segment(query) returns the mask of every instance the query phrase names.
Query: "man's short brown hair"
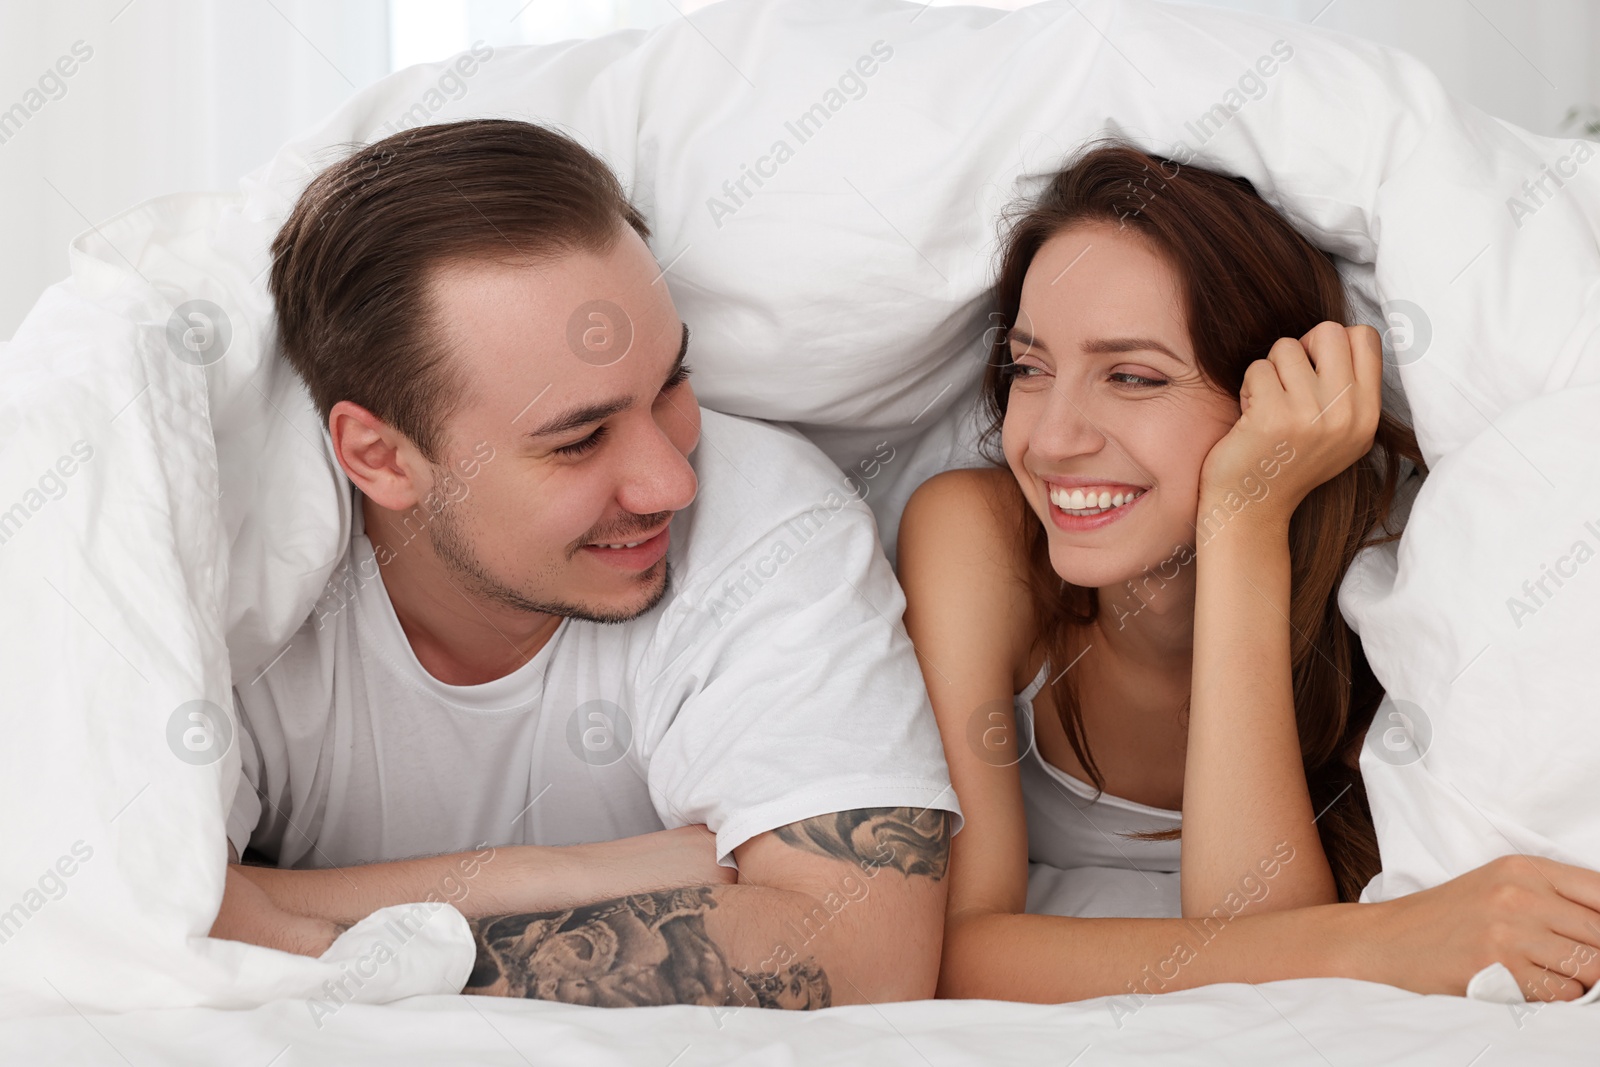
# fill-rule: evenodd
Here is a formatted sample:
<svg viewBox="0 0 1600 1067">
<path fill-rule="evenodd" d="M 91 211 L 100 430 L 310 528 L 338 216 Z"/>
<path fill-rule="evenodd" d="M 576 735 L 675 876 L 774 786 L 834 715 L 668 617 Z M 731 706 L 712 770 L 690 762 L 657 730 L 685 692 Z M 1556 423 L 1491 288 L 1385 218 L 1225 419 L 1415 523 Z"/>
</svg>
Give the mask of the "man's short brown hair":
<svg viewBox="0 0 1600 1067">
<path fill-rule="evenodd" d="M 350 399 L 407 436 L 429 461 L 440 462 L 441 427 L 464 393 L 464 381 L 450 364 L 427 299 L 430 272 L 447 262 L 468 259 L 532 262 L 575 251 L 608 251 L 626 224 L 648 240 L 649 229 L 606 164 L 574 140 L 549 128 L 512 120 L 472 120 L 406 130 L 359 149 L 317 176 L 304 191 L 273 243 L 270 282 L 282 350 L 310 392 L 325 422 L 334 403 Z"/>
</svg>

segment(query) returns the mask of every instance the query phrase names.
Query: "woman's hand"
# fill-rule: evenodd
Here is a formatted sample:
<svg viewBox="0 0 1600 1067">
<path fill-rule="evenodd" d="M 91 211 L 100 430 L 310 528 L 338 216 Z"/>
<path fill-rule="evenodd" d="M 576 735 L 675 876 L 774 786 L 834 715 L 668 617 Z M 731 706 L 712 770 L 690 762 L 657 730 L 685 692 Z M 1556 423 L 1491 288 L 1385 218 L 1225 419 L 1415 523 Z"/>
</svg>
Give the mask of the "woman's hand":
<svg viewBox="0 0 1600 1067">
<path fill-rule="evenodd" d="M 1200 476 L 1200 514 L 1204 516 L 1231 494 L 1250 503 L 1241 510 L 1286 522 L 1308 493 L 1350 466 L 1371 448 L 1381 410 L 1382 349 L 1379 333 L 1368 325 L 1349 327 L 1325 320 L 1297 341 L 1285 337 L 1273 345 L 1267 357 L 1249 365 L 1240 394 L 1241 414 L 1235 426 L 1209 451 Z"/>
<path fill-rule="evenodd" d="M 1359 972 L 1415 992 L 1463 995 L 1470 979 L 1481 969 L 1498 961 L 1510 970 L 1528 1001 L 1575 1000 L 1600 978 L 1600 873 L 1542 858 L 1515 855 L 1502 857 L 1436 887 L 1387 902 L 1358 906 L 1368 935 L 1361 939 Z"/>
</svg>

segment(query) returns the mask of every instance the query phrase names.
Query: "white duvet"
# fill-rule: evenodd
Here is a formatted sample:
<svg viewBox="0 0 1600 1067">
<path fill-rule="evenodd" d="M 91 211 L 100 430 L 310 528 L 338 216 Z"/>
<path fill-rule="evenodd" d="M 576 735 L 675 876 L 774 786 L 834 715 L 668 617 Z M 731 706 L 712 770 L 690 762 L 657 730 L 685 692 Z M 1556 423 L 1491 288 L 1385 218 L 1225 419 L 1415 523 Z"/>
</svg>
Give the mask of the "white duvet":
<svg viewBox="0 0 1600 1067">
<path fill-rule="evenodd" d="M 256 1042 L 373 951 L 384 917 L 354 930 L 322 961 L 206 938 L 223 888 L 223 813 L 240 771 L 226 716 L 230 683 L 250 681 L 283 648 L 338 558 L 348 520 L 312 406 L 275 352 L 264 278 L 270 236 L 315 168 L 402 125 L 490 115 L 559 123 L 606 156 L 649 216 L 674 300 L 694 331 L 697 388 L 708 407 L 798 424 L 867 490 L 890 544 L 900 505 L 923 476 L 966 459 L 962 423 L 980 367 L 996 217 L 1089 137 L 1114 132 L 1164 154 L 1244 175 L 1341 263 L 1369 321 L 1388 327 L 1396 373 L 1432 469 L 1399 547 L 1367 556 L 1340 597 L 1389 693 L 1363 759 L 1386 867 L 1372 900 L 1431 885 L 1512 849 L 1600 867 L 1600 824 L 1585 801 L 1600 754 L 1600 561 L 1600 219 L 1600 169 L 1593 145 L 1532 137 L 1447 97 L 1429 71 L 1402 53 L 1297 25 L 1145 0 L 1061 0 L 1014 13 L 872 1 L 724 3 L 656 30 L 540 48 L 488 49 L 387 77 L 231 192 L 174 195 L 144 204 L 76 239 L 70 278 L 48 290 L 0 357 L 0 674 L 7 725 L 0 799 L 9 817 L 0 870 L 0 1013 L 69 1017 L 3 1031 L 25 1043 L 72 1038 L 97 1056 L 76 1012 L 248 1007 L 287 998 L 299 1006 L 157 1017 Z M 1162 997 L 1150 1016 L 1250 1047 L 1293 1049 L 1296 1025 L 1354 1051 L 1365 1038 L 1329 1021 L 1370 1010 L 1413 1048 L 1434 1052 L 1510 1010 L 1331 981 Z M 621 1058 L 627 1038 L 594 1038 L 601 1024 L 658 1044 L 700 1023 L 673 1011 L 602 1024 L 574 1009 L 438 1001 L 396 1009 L 341 1008 L 353 1031 L 400 1042 L 411 1023 L 448 1022 L 491 1055 L 490 1018 L 540 1049 L 555 1041 Z M 1064 1063 L 1077 1053 L 1073 1027 L 1045 1042 L 1048 1020 L 1077 1023 L 1099 1008 L 848 1009 L 808 1034 L 842 1048 L 851 1033 L 904 1057 L 891 1017 L 953 1057 L 984 1054 L 941 1023 L 963 1019 L 994 1041 L 1015 1025 Z M 459 914 L 444 906 L 350 996 L 359 1003 L 456 990 L 472 953 Z M 1253 1006 L 1275 989 L 1303 1015 L 1265 1015 Z M 737 1040 L 763 1046 L 764 1018 Z M 128 1020 L 128 1042 L 155 1042 Z"/>
</svg>

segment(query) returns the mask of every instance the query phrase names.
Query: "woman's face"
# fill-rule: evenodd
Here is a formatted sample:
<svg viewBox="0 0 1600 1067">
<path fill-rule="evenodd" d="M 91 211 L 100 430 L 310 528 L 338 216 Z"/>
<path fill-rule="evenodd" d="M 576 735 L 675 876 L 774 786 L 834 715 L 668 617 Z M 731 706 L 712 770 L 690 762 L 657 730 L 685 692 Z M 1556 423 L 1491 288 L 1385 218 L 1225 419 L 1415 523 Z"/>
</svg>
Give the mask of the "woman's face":
<svg viewBox="0 0 1600 1067">
<path fill-rule="evenodd" d="M 1189 338 L 1177 275 L 1135 230 L 1107 222 L 1085 222 L 1054 235 L 1040 249 L 1026 273 L 1016 325 L 1008 336 L 1016 368 L 1002 434 L 1004 454 L 1024 493 L 1047 530 L 1053 568 L 1065 580 L 1081 587 L 1107 588 L 1161 569 L 1192 558 L 1201 467 L 1208 452 L 1241 414 L 1237 399 L 1216 389 L 1200 376 Z"/>
</svg>

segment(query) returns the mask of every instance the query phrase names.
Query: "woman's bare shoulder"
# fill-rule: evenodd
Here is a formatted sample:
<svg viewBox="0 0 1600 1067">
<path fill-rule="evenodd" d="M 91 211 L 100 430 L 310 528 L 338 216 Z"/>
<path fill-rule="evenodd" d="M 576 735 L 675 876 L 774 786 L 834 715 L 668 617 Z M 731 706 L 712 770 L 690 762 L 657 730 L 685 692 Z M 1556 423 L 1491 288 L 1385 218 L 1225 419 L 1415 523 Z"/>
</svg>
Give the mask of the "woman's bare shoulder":
<svg viewBox="0 0 1600 1067">
<path fill-rule="evenodd" d="M 959 625 L 973 640 L 998 641 L 1008 659 L 1025 652 L 1031 644 L 1031 608 L 1024 542 L 1026 504 L 1009 471 L 1001 468 L 955 469 L 932 477 L 915 491 L 906 507 L 900 523 L 898 562 L 909 610 L 927 621 L 934 613 Z"/>
<path fill-rule="evenodd" d="M 902 532 L 908 522 L 918 528 L 931 526 L 943 529 L 953 525 L 964 537 L 987 543 L 997 543 L 1009 549 L 1019 547 L 1026 503 L 1009 470 L 997 467 L 951 469 L 929 478 L 913 494 L 902 517 Z"/>
</svg>

